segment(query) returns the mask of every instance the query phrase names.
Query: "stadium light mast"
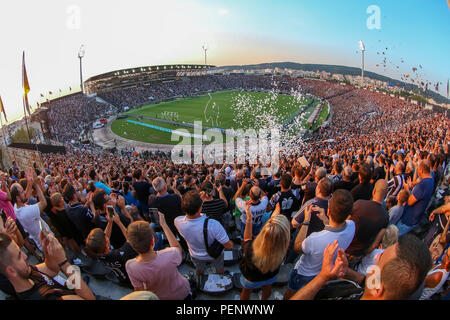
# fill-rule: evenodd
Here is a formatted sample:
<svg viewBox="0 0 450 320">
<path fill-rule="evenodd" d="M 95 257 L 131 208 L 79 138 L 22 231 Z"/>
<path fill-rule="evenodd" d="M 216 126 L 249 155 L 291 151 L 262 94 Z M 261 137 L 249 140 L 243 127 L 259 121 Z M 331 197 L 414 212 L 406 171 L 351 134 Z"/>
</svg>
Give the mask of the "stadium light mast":
<svg viewBox="0 0 450 320">
<path fill-rule="evenodd" d="M 83 83 L 82 70 L 82 60 L 85 54 L 85 47 L 86 46 L 82 45 L 79 50 L 78 55 L 79 60 L 80 58 L 80 83 L 81 91 L 84 95 Z"/>
<path fill-rule="evenodd" d="M 205 59 L 205 65 L 207 65 L 207 53 L 208 47 L 206 44 L 202 46 L 202 47 L 204 51 Z"/>
<path fill-rule="evenodd" d="M 362 71 L 361 78 L 362 78 L 361 82 L 361 86 L 364 87 L 364 57 L 365 47 L 362 41 L 363 40 L 359 40 L 359 44 L 362 54 Z"/>
</svg>

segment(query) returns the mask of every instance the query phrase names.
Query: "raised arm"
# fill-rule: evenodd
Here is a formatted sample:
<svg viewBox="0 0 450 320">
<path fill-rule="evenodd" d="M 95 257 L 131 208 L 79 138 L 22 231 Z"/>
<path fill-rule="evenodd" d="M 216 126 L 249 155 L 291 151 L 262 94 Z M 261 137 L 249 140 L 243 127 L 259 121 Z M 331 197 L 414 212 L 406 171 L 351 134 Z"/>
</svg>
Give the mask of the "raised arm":
<svg viewBox="0 0 450 320">
<path fill-rule="evenodd" d="M 221 199 L 225 202 L 225 206 L 228 207 L 228 203 L 227 199 L 224 194 L 223 192 L 223 188 L 221 185 L 219 188 L 218 186 L 219 195 L 220 199 Z"/>
<path fill-rule="evenodd" d="M 243 179 L 243 180 L 236 193 L 234 197 L 234 201 L 235 200 L 238 198 L 242 198 L 241 196 L 244 188 L 248 182 L 248 179 Z"/>
<path fill-rule="evenodd" d="M 158 211 L 159 218 L 160 222 L 160 226 L 162 227 L 163 231 L 166 236 L 170 246 L 172 247 L 176 247 L 182 254 L 182 249 L 178 241 L 171 230 L 168 226 L 166 222 L 164 214 Z"/>
<path fill-rule="evenodd" d="M 36 266 L 39 271 L 53 277 L 57 275 L 59 271 L 63 272 L 65 274 L 69 281 L 74 280 L 72 283 L 67 283 L 69 288 L 74 285 L 73 289 L 77 295 L 62 296 L 64 300 L 84 299 L 85 300 L 95 300 L 95 296 L 84 281 L 77 269 L 77 267 L 71 265 L 67 259 L 64 249 L 58 240 L 50 234 L 48 236 L 44 236 L 41 231 L 40 236 L 41 242 L 45 255 L 45 262 Z"/>
<path fill-rule="evenodd" d="M 311 205 L 307 205 L 309 206 L 305 209 L 305 217 L 304 222 L 303 222 L 295 240 L 294 246 L 294 250 L 298 253 L 300 254 L 303 241 L 306 239 L 307 232 L 308 230 L 311 217 Z"/>
<path fill-rule="evenodd" d="M 39 201 L 38 204 L 40 211 L 41 212 L 43 212 L 45 209 L 47 205 L 47 201 L 44 195 L 40 185 L 40 181 L 36 175 L 35 178 L 33 182 L 33 184 L 38 194 Z"/>
<path fill-rule="evenodd" d="M 253 218 L 251 210 L 251 206 L 250 204 L 246 204 L 245 208 L 246 216 L 246 223 L 244 233 L 244 242 L 247 241 L 248 241 L 253 239 L 252 230 Z"/>
</svg>

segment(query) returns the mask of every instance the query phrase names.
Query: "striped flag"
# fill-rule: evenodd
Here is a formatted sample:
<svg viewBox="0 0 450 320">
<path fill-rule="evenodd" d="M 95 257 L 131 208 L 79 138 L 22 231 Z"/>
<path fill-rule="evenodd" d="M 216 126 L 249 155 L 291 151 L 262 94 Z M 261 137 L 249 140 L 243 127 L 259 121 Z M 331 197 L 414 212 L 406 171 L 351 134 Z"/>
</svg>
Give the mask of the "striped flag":
<svg viewBox="0 0 450 320">
<path fill-rule="evenodd" d="M 6 122 L 8 121 L 6 115 L 6 114 L 3 103 L 0 95 L 0 106 L 1 110 L 0 110 L 3 114 Z"/>
<path fill-rule="evenodd" d="M 27 96 L 30 90 L 29 82 L 28 81 L 25 63 L 25 52 L 23 52 L 23 64 L 22 81 L 24 92 L 24 107 L 26 111 L 31 116 L 30 108 L 29 105 L 28 100 L 28 96 Z"/>
</svg>

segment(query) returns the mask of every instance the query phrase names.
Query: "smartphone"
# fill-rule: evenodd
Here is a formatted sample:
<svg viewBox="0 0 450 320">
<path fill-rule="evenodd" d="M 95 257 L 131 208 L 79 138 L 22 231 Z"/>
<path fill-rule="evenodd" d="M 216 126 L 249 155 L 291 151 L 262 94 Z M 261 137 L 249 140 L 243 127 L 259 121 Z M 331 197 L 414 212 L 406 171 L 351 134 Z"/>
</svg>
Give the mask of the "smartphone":
<svg viewBox="0 0 450 320">
<path fill-rule="evenodd" d="M 42 233 L 43 233 L 45 237 L 47 237 L 49 233 L 48 232 L 44 226 L 43 227 L 42 221 L 40 218 L 39 221 L 40 231 L 42 231 Z"/>
<path fill-rule="evenodd" d="M 114 212 L 114 208 L 111 206 L 107 206 L 107 211 L 109 215 L 111 218 L 113 217 L 115 213 Z"/>
<path fill-rule="evenodd" d="M 158 208 L 149 208 L 150 216 L 152 222 L 159 225 L 159 216 L 158 212 L 159 212 Z"/>
</svg>

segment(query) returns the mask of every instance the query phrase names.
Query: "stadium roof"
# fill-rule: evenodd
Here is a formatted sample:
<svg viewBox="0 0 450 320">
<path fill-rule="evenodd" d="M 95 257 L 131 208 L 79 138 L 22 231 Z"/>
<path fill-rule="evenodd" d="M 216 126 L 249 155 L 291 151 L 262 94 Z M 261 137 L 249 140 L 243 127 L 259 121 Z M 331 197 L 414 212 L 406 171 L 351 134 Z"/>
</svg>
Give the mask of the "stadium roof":
<svg viewBox="0 0 450 320">
<path fill-rule="evenodd" d="M 151 66 L 139 67 L 124 69 L 113 71 L 95 76 L 88 79 L 85 81 L 87 82 L 114 77 L 122 76 L 125 75 L 129 75 L 152 72 L 171 71 L 199 71 L 206 70 L 216 67 L 212 65 L 204 65 L 182 64 L 175 64 L 173 65 L 163 65 Z"/>
</svg>

